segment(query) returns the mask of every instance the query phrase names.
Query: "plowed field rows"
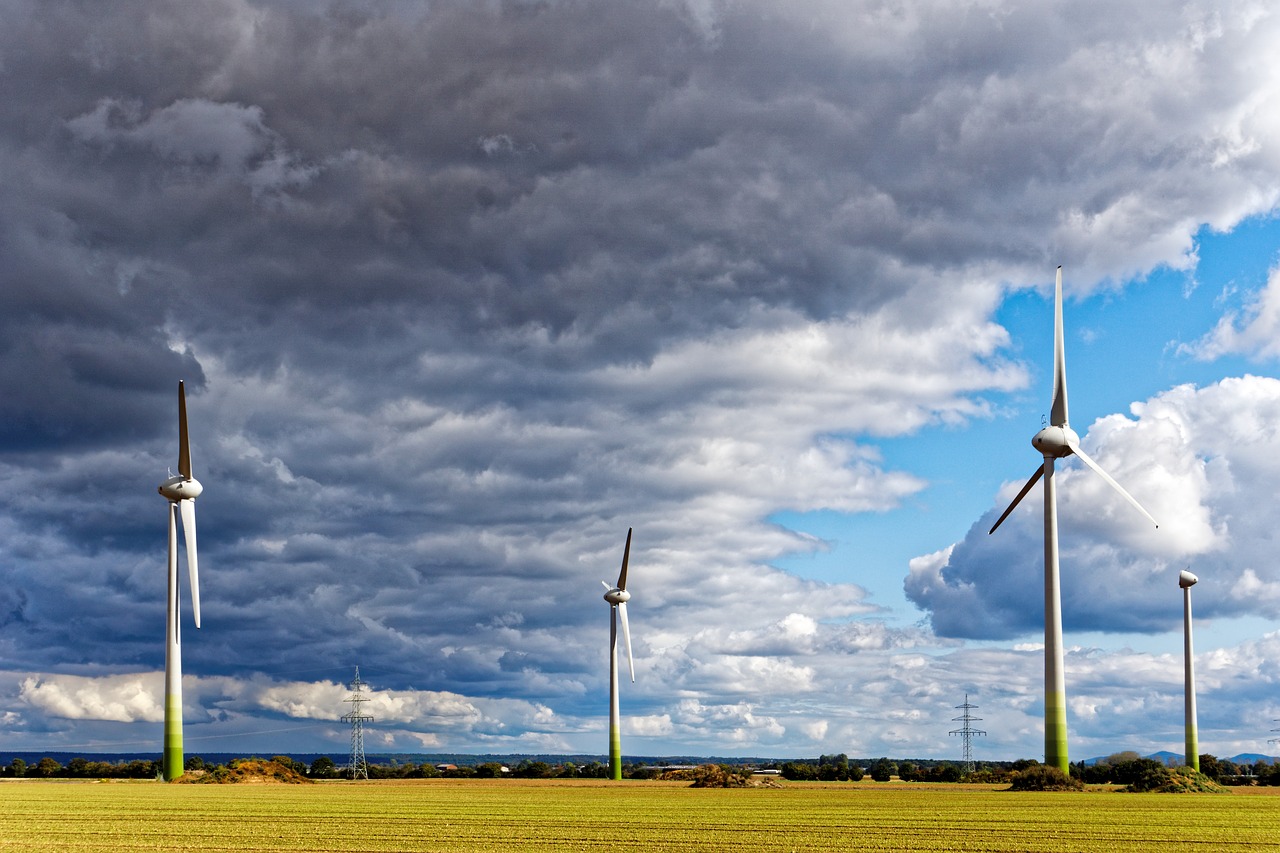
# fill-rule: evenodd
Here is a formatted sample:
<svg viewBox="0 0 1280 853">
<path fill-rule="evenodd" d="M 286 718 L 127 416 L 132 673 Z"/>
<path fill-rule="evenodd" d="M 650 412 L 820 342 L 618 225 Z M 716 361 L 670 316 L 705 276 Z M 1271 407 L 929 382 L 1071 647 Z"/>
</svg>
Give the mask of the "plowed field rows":
<svg viewBox="0 0 1280 853">
<path fill-rule="evenodd" d="M 1280 789 L 1238 789 L 1224 795 L 1135 795 L 1111 792 L 1032 794 L 962 785 L 794 784 L 778 789 L 714 790 L 689 788 L 680 783 L 426 780 L 413 782 L 331 783 L 296 786 L 268 785 L 181 786 L 152 783 L 14 782 L 0 784 L 0 850 L 111 851 L 642 851 L 945 851 L 1106 851 L 1166 851 L 1173 846 L 1211 851 L 1280 851 Z"/>
</svg>

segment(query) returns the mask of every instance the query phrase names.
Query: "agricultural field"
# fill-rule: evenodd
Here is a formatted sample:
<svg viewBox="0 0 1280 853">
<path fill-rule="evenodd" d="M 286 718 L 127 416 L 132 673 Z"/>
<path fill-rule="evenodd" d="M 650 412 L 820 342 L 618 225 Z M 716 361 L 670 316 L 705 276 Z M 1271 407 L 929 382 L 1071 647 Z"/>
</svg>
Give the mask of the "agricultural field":
<svg viewBox="0 0 1280 853">
<path fill-rule="evenodd" d="M 323 783 L 308 785 L 168 785 L 152 782 L 62 782 L 26 780 L 0 783 L 0 851 L 646 851 L 957 851 L 1162 851 L 1188 845 L 1216 851 L 1280 850 L 1280 788 L 1242 788 L 1218 795 L 1130 794 L 1097 790 L 1080 793 L 1014 793 L 990 786 L 876 783 L 795 783 L 776 788 L 692 789 L 683 783 L 526 780 L 433 780 Z"/>
</svg>

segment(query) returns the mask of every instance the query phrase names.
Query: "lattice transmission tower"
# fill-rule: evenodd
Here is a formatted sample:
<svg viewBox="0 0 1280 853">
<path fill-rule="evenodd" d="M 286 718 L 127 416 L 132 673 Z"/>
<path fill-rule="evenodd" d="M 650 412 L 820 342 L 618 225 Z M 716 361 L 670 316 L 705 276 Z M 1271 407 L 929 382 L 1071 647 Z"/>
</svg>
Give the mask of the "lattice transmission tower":
<svg viewBox="0 0 1280 853">
<path fill-rule="evenodd" d="M 364 748 L 363 725 L 374 721 L 374 717 L 364 713 L 361 708 L 362 703 L 369 701 L 362 692 L 365 683 L 360 679 L 358 665 L 355 669 L 355 678 L 351 685 L 352 694 L 344 701 L 352 703 L 352 710 L 340 718 L 345 722 L 349 722 L 351 726 L 351 753 L 348 766 L 350 779 L 362 778 L 368 779 L 367 765 Z"/>
<path fill-rule="evenodd" d="M 1268 744 L 1280 744 L 1280 738 L 1272 738 L 1267 741 Z M 1271 731 L 1274 733 L 1280 732 L 1280 729 L 1272 729 Z M 1280 723 L 1280 719 L 1276 720 L 1272 721 Z"/>
<path fill-rule="evenodd" d="M 963 768 L 965 772 L 972 773 L 975 769 L 972 751 L 972 739 L 976 736 L 985 736 L 986 732 L 972 727 L 972 723 L 982 720 L 972 715 L 971 711 L 976 710 L 978 706 L 970 704 L 966 692 L 964 705 L 954 707 L 962 710 L 962 715 L 952 719 L 963 723 L 962 728 L 950 731 L 948 735 L 958 735 L 962 737 L 963 747 Z"/>
</svg>

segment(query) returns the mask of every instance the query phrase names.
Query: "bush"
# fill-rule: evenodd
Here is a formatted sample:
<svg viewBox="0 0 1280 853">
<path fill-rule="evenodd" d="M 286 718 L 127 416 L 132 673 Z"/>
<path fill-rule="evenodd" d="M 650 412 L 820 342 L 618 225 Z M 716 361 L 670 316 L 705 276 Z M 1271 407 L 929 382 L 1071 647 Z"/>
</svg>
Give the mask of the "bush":
<svg viewBox="0 0 1280 853">
<path fill-rule="evenodd" d="M 700 788 L 733 788 L 752 787 L 750 768 L 708 764 L 699 767 L 692 771 L 684 771 L 690 773 L 693 778 L 691 787 Z"/>
<path fill-rule="evenodd" d="M 1011 787 L 1007 790 L 1022 791 L 1076 791 L 1083 790 L 1083 784 L 1080 780 L 1071 778 L 1056 767 L 1048 765 L 1036 765 L 1014 773 L 1011 779 Z"/>
</svg>

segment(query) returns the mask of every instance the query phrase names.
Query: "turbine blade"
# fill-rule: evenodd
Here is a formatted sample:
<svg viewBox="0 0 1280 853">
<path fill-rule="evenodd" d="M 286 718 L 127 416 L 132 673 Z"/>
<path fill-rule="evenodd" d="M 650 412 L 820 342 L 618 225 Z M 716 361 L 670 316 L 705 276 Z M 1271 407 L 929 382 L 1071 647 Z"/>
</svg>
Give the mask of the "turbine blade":
<svg viewBox="0 0 1280 853">
<path fill-rule="evenodd" d="M 184 383 L 180 380 L 179 385 L 178 407 L 179 415 L 179 456 L 178 469 L 180 474 L 187 479 L 192 479 L 192 474 L 185 399 Z"/>
<path fill-rule="evenodd" d="M 1040 479 L 1043 476 L 1044 470 L 1043 465 L 1037 469 L 1008 507 L 992 527 L 989 531 L 989 535 L 994 532 L 1009 515 L 1025 496 Z"/>
<path fill-rule="evenodd" d="M 1058 265 L 1055 288 L 1054 370 L 1054 382 L 1052 407 L 1050 417 L 1050 426 L 1064 426 L 1068 424 L 1068 411 L 1063 323 L 1062 288 L 1062 266 Z"/>
<path fill-rule="evenodd" d="M 1109 475 L 1089 456 L 1082 450 L 1077 441 L 1067 440 L 1073 452 L 1077 456 L 1090 468 L 1100 476 L 1158 528 L 1158 523 L 1143 506 L 1115 480 Z"/>
<path fill-rule="evenodd" d="M 621 601 L 616 607 L 621 622 L 623 637 L 627 652 L 631 681 L 635 682 L 634 664 L 632 654 L 632 649 L 629 631 L 626 603 Z"/>
<path fill-rule="evenodd" d="M 195 627 L 200 629 L 200 600 L 198 578 L 198 567 L 196 529 L 194 500 L 183 500 L 178 502 L 181 513 L 185 540 L 187 548 L 187 556 Z"/>
<path fill-rule="evenodd" d="M 607 582 L 607 581 L 602 580 L 601 582 L 603 587 L 607 590 L 607 591 L 612 589 L 608 583 Z"/>
<path fill-rule="evenodd" d="M 619 577 L 616 588 L 625 590 L 631 540 L 632 536 L 632 528 L 629 528 Z"/>
</svg>

